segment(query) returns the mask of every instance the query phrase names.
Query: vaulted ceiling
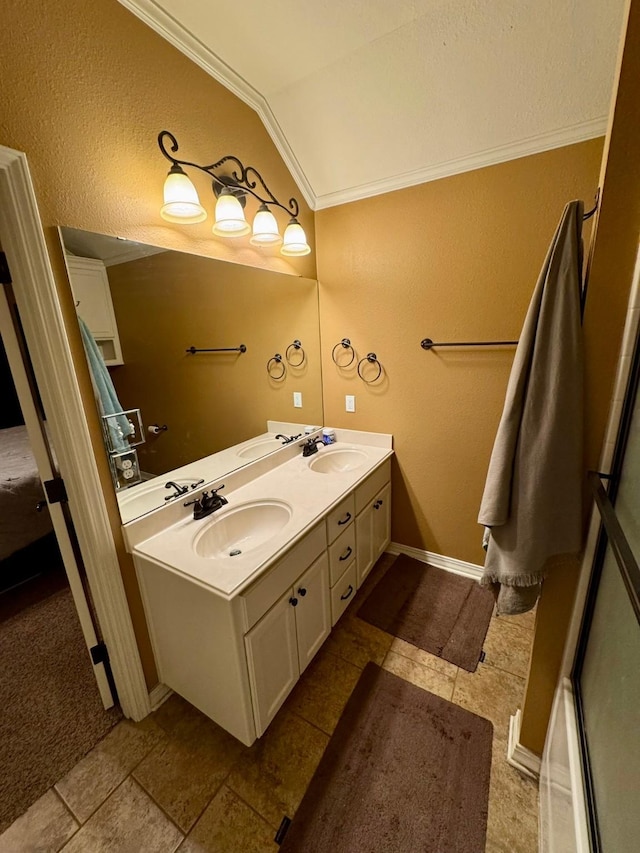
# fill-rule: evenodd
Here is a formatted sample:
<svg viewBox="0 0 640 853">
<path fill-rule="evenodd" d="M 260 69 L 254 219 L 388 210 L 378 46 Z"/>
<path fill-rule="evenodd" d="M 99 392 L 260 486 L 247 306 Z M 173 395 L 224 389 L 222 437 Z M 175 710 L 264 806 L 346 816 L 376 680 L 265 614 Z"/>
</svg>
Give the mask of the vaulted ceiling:
<svg viewBox="0 0 640 853">
<path fill-rule="evenodd" d="M 188 0 L 120 0 L 124 5 L 257 110 L 310 206 L 319 209 L 605 134 L 625 0 L 331 0 Z"/>
</svg>

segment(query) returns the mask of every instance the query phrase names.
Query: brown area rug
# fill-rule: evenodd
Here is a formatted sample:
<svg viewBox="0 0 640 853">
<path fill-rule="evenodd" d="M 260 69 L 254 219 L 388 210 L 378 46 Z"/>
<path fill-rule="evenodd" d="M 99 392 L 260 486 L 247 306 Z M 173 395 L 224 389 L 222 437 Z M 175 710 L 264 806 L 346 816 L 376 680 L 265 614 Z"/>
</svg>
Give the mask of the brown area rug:
<svg viewBox="0 0 640 853">
<path fill-rule="evenodd" d="M 103 709 L 69 587 L 9 618 L 0 627 L 0 833 L 56 782 L 112 728 L 123 715 L 119 708 Z"/>
<path fill-rule="evenodd" d="M 491 722 L 399 678 L 370 662 L 365 668 L 349 700 L 282 844 L 281 853 L 483 853 L 485 846 L 493 730 Z"/>
<path fill-rule="evenodd" d="M 473 580 L 434 567 L 405 555 L 400 555 L 378 582 L 357 613 L 360 618 L 403 640 L 444 659 L 470 672 L 476 670 L 494 606 L 494 596 Z"/>
</svg>

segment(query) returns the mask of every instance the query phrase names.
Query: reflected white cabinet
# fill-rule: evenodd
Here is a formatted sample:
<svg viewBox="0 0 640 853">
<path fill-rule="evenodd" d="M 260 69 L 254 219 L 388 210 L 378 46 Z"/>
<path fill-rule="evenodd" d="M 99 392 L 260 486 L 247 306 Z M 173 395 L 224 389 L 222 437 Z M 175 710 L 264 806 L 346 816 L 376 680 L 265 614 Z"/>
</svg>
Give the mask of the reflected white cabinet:
<svg viewBox="0 0 640 853">
<path fill-rule="evenodd" d="M 298 580 L 271 608 L 249 632 L 245 637 L 245 642 L 253 700 L 257 737 L 263 733 L 281 706 L 300 675 L 306 668 L 328 635 L 331 629 L 328 560 L 324 552 Z"/>
<path fill-rule="evenodd" d="M 357 587 L 360 587 L 378 558 L 383 552 L 390 540 L 390 485 L 388 482 L 356 517 L 356 542 Z"/>
<path fill-rule="evenodd" d="M 77 313 L 87 325 L 97 344 L 107 365 L 115 365 L 124 364 L 107 273 L 104 263 L 98 260 L 67 255 L 66 259 Z"/>
</svg>

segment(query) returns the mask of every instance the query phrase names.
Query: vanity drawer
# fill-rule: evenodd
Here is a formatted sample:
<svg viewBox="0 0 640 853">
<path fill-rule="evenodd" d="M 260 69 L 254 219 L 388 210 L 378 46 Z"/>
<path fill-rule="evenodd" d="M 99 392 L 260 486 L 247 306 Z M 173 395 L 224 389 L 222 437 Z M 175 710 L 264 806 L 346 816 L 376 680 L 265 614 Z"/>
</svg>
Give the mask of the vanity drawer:
<svg viewBox="0 0 640 853">
<path fill-rule="evenodd" d="M 356 577 L 356 562 L 354 559 L 348 567 L 340 579 L 331 589 L 331 604 L 332 626 L 334 626 L 350 603 L 355 595 L 357 582 Z"/>
<path fill-rule="evenodd" d="M 245 632 L 249 630 L 263 615 L 303 573 L 327 547 L 325 524 L 320 523 L 259 579 L 239 596 L 244 604 L 245 622 Z"/>
<path fill-rule="evenodd" d="M 390 464 L 390 460 L 387 460 L 378 468 L 356 489 L 355 498 L 355 511 L 357 515 L 363 510 L 391 478 Z"/>
<path fill-rule="evenodd" d="M 331 543 L 344 531 L 347 525 L 351 523 L 355 515 L 355 503 L 353 493 L 350 493 L 327 517 L 326 522 L 328 542 Z"/>
<path fill-rule="evenodd" d="M 355 550 L 356 546 L 355 537 L 355 525 L 351 523 L 346 528 L 329 547 L 330 585 L 332 586 L 342 575 L 346 567 L 355 556 Z"/>
</svg>

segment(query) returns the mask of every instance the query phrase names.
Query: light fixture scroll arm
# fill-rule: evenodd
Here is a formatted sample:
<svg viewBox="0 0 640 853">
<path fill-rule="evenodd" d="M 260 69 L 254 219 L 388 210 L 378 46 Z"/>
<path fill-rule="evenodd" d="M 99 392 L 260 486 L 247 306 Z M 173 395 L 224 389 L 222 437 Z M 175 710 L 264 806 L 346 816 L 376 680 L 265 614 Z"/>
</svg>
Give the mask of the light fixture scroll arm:
<svg viewBox="0 0 640 853">
<path fill-rule="evenodd" d="M 249 172 L 255 175 L 264 189 L 270 199 L 263 199 L 255 193 L 251 193 L 263 203 L 269 205 L 276 205 L 293 218 L 297 218 L 299 211 L 299 206 L 297 200 L 293 197 L 289 199 L 289 208 L 286 207 L 278 201 L 267 186 L 264 180 L 258 171 L 253 166 L 248 166 L 244 170 L 243 179 L 245 184 L 250 191 L 256 187 L 256 181 L 249 181 Z"/>
</svg>

